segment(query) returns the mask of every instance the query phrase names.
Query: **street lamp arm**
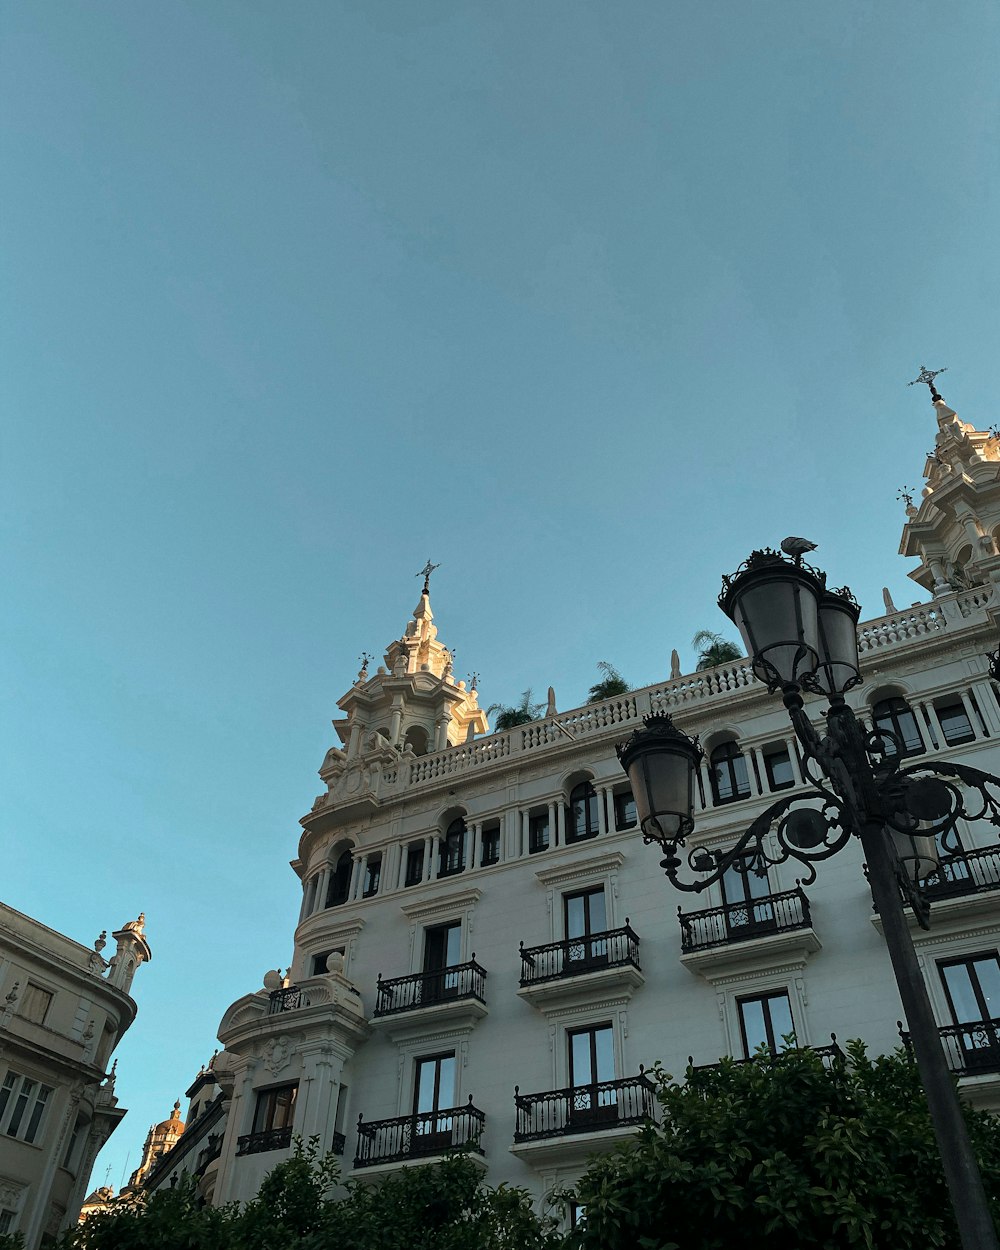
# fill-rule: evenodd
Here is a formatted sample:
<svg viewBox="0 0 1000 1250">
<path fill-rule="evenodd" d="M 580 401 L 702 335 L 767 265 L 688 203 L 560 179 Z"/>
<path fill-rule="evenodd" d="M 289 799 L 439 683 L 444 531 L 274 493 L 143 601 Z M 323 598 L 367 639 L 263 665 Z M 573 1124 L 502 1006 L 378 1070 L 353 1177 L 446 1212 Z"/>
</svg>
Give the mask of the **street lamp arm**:
<svg viewBox="0 0 1000 1250">
<path fill-rule="evenodd" d="M 901 776 L 917 778 L 912 785 L 919 786 L 922 779 L 934 779 L 949 792 L 951 801 L 949 813 L 937 818 L 936 823 L 942 825 L 941 832 L 954 828 L 955 819 L 959 817 L 972 821 L 984 819 L 1000 829 L 1000 778 L 967 765 L 946 761 L 934 761 L 933 764 L 915 764 L 899 770 Z M 969 791 L 977 793 L 979 802 L 975 807 L 971 806 L 967 796 Z M 950 782 L 941 779 L 945 777 L 953 777 L 963 784 L 964 792 Z"/>
<path fill-rule="evenodd" d="M 685 892 L 701 892 L 720 881 L 731 868 L 766 879 L 768 869 L 793 859 L 804 865 L 807 872 L 796 881 L 803 886 L 816 880 L 815 863 L 836 854 L 852 836 L 853 828 L 848 808 L 833 795 L 828 795 L 818 807 L 816 795 L 802 794 L 782 797 L 757 817 L 732 847 L 724 851 L 711 851 L 702 846 L 687 849 L 686 864 L 678 852 L 683 844 L 678 840 L 660 842 L 667 854 L 660 863 L 674 887 Z M 678 875 L 686 869 L 693 875 L 689 878 Z M 659 839 L 644 835 L 647 842 Z"/>
</svg>

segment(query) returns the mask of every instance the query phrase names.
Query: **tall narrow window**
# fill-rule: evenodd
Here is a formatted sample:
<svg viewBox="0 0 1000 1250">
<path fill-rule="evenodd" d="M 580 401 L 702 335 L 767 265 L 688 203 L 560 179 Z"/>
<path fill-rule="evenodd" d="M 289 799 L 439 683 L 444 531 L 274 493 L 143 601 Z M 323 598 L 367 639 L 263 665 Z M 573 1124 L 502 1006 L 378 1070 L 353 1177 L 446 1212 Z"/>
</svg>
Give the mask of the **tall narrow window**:
<svg viewBox="0 0 1000 1250">
<path fill-rule="evenodd" d="M 407 849 L 406 858 L 406 869 L 404 881 L 404 885 L 408 887 L 418 884 L 422 881 L 424 869 L 424 843 L 411 844 Z"/>
<path fill-rule="evenodd" d="M 613 1031 L 609 1022 L 568 1033 L 570 1083 L 571 1087 L 570 1124 L 580 1128 L 618 1119 L 617 1092 L 613 1084 L 615 1077 Z"/>
<path fill-rule="evenodd" d="M 637 810 L 635 801 L 631 789 L 613 795 L 614 807 L 615 827 L 617 831 L 635 827 L 637 823 Z"/>
<path fill-rule="evenodd" d="M 330 878 L 325 905 L 327 908 L 344 904 L 348 901 L 353 865 L 353 858 L 350 851 L 344 851 L 338 858 L 336 867 Z"/>
<path fill-rule="evenodd" d="M 607 921 L 605 893 L 603 887 L 564 896 L 564 917 L 567 942 L 564 969 L 566 973 L 571 974 L 608 962 Z"/>
<path fill-rule="evenodd" d="M 53 999 L 53 994 L 42 987 L 28 981 L 26 989 L 18 1006 L 18 1014 L 24 1019 L 39 1024 L 44 1024 L 48 1011 Z"/>
<path fill-rule="evenodd" d="M 876 729 L 881 730 L 888 736 L 883 739 L 886 754 L 893 755 L 897 754 L 897 741 L 901 747 L 903 755 L 919 754 L 925 749 L 914 713 L 904 699 L 895 696 L 875 703 L 872 708 L 873 722 Z"/>
<path fill-rule="evenodd" d="M 730 937 L 737 939 L 753 936 L 756 932 L 766 932 L 774 929 L 776 924 L 774 910 L 770 901 L 771 889 L 766 873 L 759 874 L 752 863 L 745 861 L 738 861 L 727 869 L 722 879 L 722 891 L 725 908 L 726 927 Z"/>
<path fill-rule="evenodd" d="M 739 747 L 738 743 L 731 741 L 720 744 L 712 751 L 710 759 L 713 797 L 716 804 L 723 804 L 739 800 L 750 795 L 751 791 L 746 760 Z"/>
<path fill-rule="evenodd" d="M 424 961 L 423 968 L 424 975 L 422 1001 L 431 1002 L 457 995 L 459 987 L 459 973 L 447 971 L 458 966 L 461 960 L 461 923 L 451 923 L 428 928 L 425 934 Z"/>
<path fill-rule="evenodd" d="M 414 1087 L 414 1122 L 410 1152 L 426 1154 L 448 1149 L 452 1143 L 452 1117 L 441 1113 L 454 1108 L 457 1066 L 455 1052 L 450 1052 L 417 1060 Z"/>
<path fill-rule="evenodd" d="M 793 1021 L 787 992 L 783 990 L 738 1000 L 738 1006 L 745 1057 L 750 1058 L 764 1044 L 773 1055 L 787 1046 L 784 1039 L 794 1034 Z"/>
<path fill-rule="evenodd" d="M 461 817 L 452 821 L 440 842 L 440 853 L 439 876 L 443 877 L 452 875 L 462 872 L 465 866 L 466 821 Z"/>
<path fill-rule="evenodd" d="M 935 710 L 947 745 L 957 745 L 975 741 L 975 733 L 964 705 L 960 699 L 954 699 L 939 705 L 935 703 Z"/>
<path fill-rule="evenodd" d="M 482 835 L 481 866 L 488 866 L 499 862 L 500 854 L 500 825 L 497 823 L 483 828 Z"/>
<path fill-rule="evenodd" d="M 242 1155 L 263 1152 L 287 1147 L 291 1141 L 297 1090 L 297 1082 L 257 1091 L 251 1133 L 238 1139 L 238 1154 Z"/>
<path fill-rule="evenodd" d="M 777 791 L 791 787 L 795 784 L 795 780 L 788 746 L 783 743 L 779 743 L 766 746 L 762 751 L 768 785 L 770 791 Z"/>
<path fill-rule="evenodd" d="M 1000 961 L 996 952 L 992 952 L 940 963 L 939 966 L 954 1024 L 964 1026 L 957 1032 L 957 1040 L 966 1068 L 996 1068 L 1000 1063 Z"/>
<path fill-rule="evenodd" d="M 596 792 L 590 781 L 586 781 L 575 786 L 570 795 L 566 835 L 567 842 L 576 842 L 597 836 L 599 830 L 598 819 L 598 800 Z"/>
<path fill-rule="evenodd" d="M 372 897 L 378 892 L 381 870 L 381 856 L 369 856 L 366 867 L 363 891 L 363 897 Z"/>
<path fill-rule="evenodd" d="M 546 812 L 529 815 L 529 854 L 537 853 L 548 849 L 550 836 L 548 814 Z"/>
</svg>

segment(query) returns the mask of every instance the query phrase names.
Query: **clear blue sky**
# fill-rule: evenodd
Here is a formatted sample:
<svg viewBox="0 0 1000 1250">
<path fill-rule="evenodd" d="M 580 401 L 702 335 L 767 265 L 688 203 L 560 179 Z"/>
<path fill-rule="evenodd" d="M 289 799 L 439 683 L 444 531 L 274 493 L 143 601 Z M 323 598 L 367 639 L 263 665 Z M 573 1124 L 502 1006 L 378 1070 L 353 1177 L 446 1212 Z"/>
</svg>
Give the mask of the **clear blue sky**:
<svg viewBox="0 0 1000 1250">
<path fill-rule="evenodd" d="M 904 386 L 921 364 L 950 366 L 940 389 L 962 416 L 983 426 L 1000 418 L 998 315 L 1000 304 L 1000 10 L 995 3 L 532 0 L 20 4 L 6 0 L 0 82 L 3 444 L 2 793 L 5 901 L 86 942 L 146 909 L 154 960 L 136 979 L 140 1016 L 121 1049 L 119 1095 L 131 1111 L 94 1175 L 133 1167 L 148 1123 L 162 1117 L 210 1052 L 223 1008 L 289 959 L 299 891 L 289 867 L 336 709 L 363 648 L 376 652 L 400 632 L 420 589 L 413 573 L 432 557 L 436 621 L 462 672 L 478 669 L 485 703 L 554 685 L 561 708 L 580 704 L 602 658 L 640 685 L 665 675 L 672 646 L 690 669 L 694 630 L 727 626 L 714 605 L 720 577 L 756 546 L 799 532 L 820 543 L 821 562 L 878 616 L 884 584 L 902 605 L 920 597 L 898 555 L 900 484 L 916 484 L 935 428 L 926 390 Z"/>
</svg>

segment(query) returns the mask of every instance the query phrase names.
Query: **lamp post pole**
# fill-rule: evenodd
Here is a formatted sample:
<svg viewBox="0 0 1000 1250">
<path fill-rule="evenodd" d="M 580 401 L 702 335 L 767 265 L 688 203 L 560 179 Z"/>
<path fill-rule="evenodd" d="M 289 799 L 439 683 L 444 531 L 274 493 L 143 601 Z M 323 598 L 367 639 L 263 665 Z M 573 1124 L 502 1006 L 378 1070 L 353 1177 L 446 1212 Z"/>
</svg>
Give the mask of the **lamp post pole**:
<svg viewBox="0 0 1000 1250">
<path fill-rule="evenodd" d="M 929 928 L 929 908 L 920 879 L 936 869 L 937 839 L 947 844 L 958 819 L 986 820 L 1000 828 L 1000 778 L 965 765 L 938 760 L 903 765 L 906 749 L 899 737 L 882 726 L 869 733 L 846 703 L 844 693 L 861 682 L 856 627 L 860 609 L 848 590 L 828 591 L 825 574 L 802 564 L 802 553 L 813 545 L 791 538 L 793 562 L 772 551 L 755 552 L 736 575 L 725 579 L 720 605 L 741 630 L 755 675 L 773 692 L 780 691 L 803 753 L 803 769 L 812 792 L 781 798 L 757 817 L 729 851 L 712 854 L 697 846 L 680 855 L 693 828 L 693 779 L 703 753 L 697 740 L 681 732 L 664 713 L 650 718 L 617 753 L 631 781 L 644 840 L 658 842 L 666 853 L 661 865 L 676 889 L 701 892 L 733 867 L 765 877 L 768 866 L 795 858 L 807 867 L 801 884 L 816 880 L 815 862 L 833 855 L 856 836 L 863 846 L 871 885 L 926 1097 L 963 1250 L 999 1250 L 987 1197 L 916 954 L 904 906 L 905 898 L 922 927 Z M 804 711 L 802 688 L 829 698 L 825 732 L 821 737 Z M 993 658 L 992 675 L 1000 681 L 1000 654 Z"/>
</svg>

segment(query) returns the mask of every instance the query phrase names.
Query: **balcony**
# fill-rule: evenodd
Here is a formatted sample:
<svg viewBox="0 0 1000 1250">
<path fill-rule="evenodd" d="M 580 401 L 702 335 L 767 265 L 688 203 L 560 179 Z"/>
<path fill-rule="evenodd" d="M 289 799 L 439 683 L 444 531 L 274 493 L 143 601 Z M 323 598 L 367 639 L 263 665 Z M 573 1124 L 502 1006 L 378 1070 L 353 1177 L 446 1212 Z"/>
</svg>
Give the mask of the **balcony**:
<svg viewBox="0 0 1000 1250">
<path fill-rule="evenodd" d="M 268 1015 L 273 1015 L 295 1010 L 309 1005 L 307 996 L 299 986 L 288 986 L 288 987 L 271 992 L 268 999 Z"/>
<path fill-rule="evenodd" d="M 524 1160 L 550 1164 L 565 1162 L 607 1149 L 623 1138 L 631 1136 L 635 1128 L 653 1120 L 656 1107 L 655 1087 L 640 1066 L 639 1076 L 559 1090 L 522 1095 L 515 1089 L 515 1127 L 513 1152 Z"/>
<path fill-rule="evenodd" d="M 428 1025 L 471 1025 L 488 1013 L 485 1001 L 485 981 L 487 973 L 473 958 L 470 962 L 388 980 L 378 979 L 372 1026 L 382 1028 L 395 1040 L 425 1031 Z"/>
<path fill-rule="evenodd" d="M 336 1131 L 332 1133 L 331 1152 L 337 1156 L 343 1156 L 346 1146 L 346 1138 L 344 1133 Z"/>
<path fill-rule="evenodd" d="M 800 886 L 793 890 L 685 914 L 678 907 L 678 918 L 681 930 L 681 962 L 691 970 L 706 976 L 711 981 L 713 974 L 747 962 L 762 965 L 770 959 L 780 962 L 796 957 L 804 961 L 806 955 L 819 949 L 820 944 L 813 930 L 809 901 Z"/>
<path fill-rule="evenodd" d="M 941 858 L 937 874 L 925 883 L 925 891 L 928 898 L 934 901 L 1000 890 L 1000 847 L 989 847 L 981 849 L 961 852 Z"/>
<path fill-rule="evenodd" d="M 624 927 L 530 948 L 520 947 L 521 969 L 519 996 L 541 1009 L 556 1004 L 564 1005 L 569 999 L 590 999 L 595 989 L 607 987 L 625 988 L 629 991 L 644 982 L 639 961 L 639 939 L 627 920 Z"/>
<path fill-rule="evenodd" d="M 1000 1018 L 941 1026 L 938 1031 L 950 1068 L 958 1077 L 968 1077 L 991 1073 L 1000 1073 Z M 900 1028 L 900 1036 L 907 1049 L 911 1048 L 910 1033 Z"/>
<path fill-rule="evenodd" d="M 815 1046 L 804 1047 L 820 1058 L 825 1068 L 830 1069 L 836 1059 L 845 1059 L 846 1055 L 838 1043 L 835 1034 L 831 1034 L 831 1045 Z M 725 1062 L 737 1065 L 742 1065 L 755 1062 L 759 1056 L 755 1054 L 748 1057 L 740 1057 L 726 1056 L 725 1060 L 721 1059 L 707 1063 L 695 1065 L 690 1055 L 688 1059 L 688 1075 L 704 1072 L 708 1072 L 718 1068 Z M 774 1058 L 779 1056 L 784 1052 L 778 1051 Z"/>
<path fill-rule="evenodd" d="M 481 1137 L 485 1127 L 485 1114 L 474 1106 L 471 1096 L 466 1106 L 364 1123 L 363 1117 L 359 1117 L 357 1153 L 354 1160 L 355 1169 L 401 1164 L 439 1157 L 461 1147 L 482 1155 Z"/>
<path fill-rule="evenodd" d="M 240 1136 L 237 1142 L 237 1156 L 253 1154 L 286 1148 L 290 1146 L 292 1135 L 292 1126 L 282 1128 L 267 1130 Z"/>
</svg>

